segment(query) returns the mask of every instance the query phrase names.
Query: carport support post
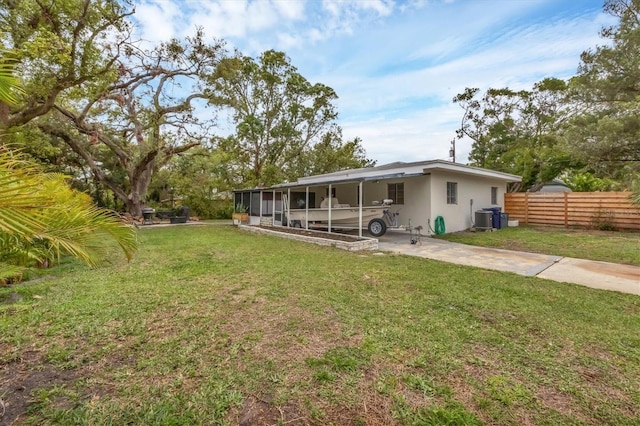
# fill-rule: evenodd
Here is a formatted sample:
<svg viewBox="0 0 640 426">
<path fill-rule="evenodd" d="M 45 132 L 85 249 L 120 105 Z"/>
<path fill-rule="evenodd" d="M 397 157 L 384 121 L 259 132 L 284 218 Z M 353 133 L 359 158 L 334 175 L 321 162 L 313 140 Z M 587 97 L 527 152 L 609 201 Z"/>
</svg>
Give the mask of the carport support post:
<svg viewBox="0 0 640 426">
<path fill-rule="evenodd" d="M 276 202 L 276 193 L 275 189 L 273 190 L 272 191 L 272 226 L 275 226 L 275 220 Z"/>
<path fill-rule="evenodd" d="M 305 229 L 309 230 L 308 229 L 308 220 L 309 200 L 309 186 L 307 186 L 306 189 L 305 208 Z"/>
<path fill-rule="evenodd" d="M 328 232 L 331 233 L 332 211 L 332 184 L 329 184 L 328 191 L 329 202 L 328 204 L 329 208 L 328 211 Z"/>
<path fill-rule="evenodd" d="M 359 197 L 358 204 L 359 202 L 359 237 L 362 237 L 363 217 L 362 215 L 363 211 L 363 181 L 359 181 L 359 189 L 358 193 Z"/>
<path fill-rule="evenodd" d="M 291 215 L 290 212 L 290 210 L 291 188 L 288 188 L 287 196 L 287 200 L 286 200 L 289 205 L 290 206 L 286 206 L 286 211 L 289 213 L 287 217 L 287 227 L 290 228 L 290 223 L 291 221 L 289 216 Z M 284 206 L 283 204 L 283 211 L 285 211 Z"/>
</svg>

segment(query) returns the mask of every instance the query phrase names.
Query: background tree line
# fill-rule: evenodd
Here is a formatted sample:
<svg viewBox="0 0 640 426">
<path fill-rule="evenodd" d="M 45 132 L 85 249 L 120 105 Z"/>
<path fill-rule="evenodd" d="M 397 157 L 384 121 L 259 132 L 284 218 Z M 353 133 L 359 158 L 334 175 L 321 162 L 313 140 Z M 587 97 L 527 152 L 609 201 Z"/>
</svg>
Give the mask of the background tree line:
<svg viewBox="0 0 640 426">
<path fill-rule="evenodd" d="M 327 85 L 306 81 L 283 52 L 266 51 L 256 59 L 227 50 L 224 41 L 206 37 L 202 29 L 182 40 L 175 39 L 153 46 L 133 39 L 134 5 L 124 0 L 62 0 L 53 2 L 1 0 L 0 35 L 4 47 L 14 53 L 16 73 L 24 89 L 13 104 L 1 103 L 0 108 L 0 125 L 3 146 L 17 148 L 51 170 L 71 175 L 73 186 L 89 193 L 98 204 L 139 215 L 144 205 L 178 196 L 204 217 L 211 216 L 230 203 L 223 198 L 230 189 L 240 186 L 264 186 L 312 173 L 321 173 L 374 164 L 366 156 L 359 139 L 345 141 L 337 124 L 336 93 Z M 217 120 L 219 116 L 228 117 L 232 130 L 222 135 Z"/>
<path fill-rule="evenodd" d="M 267 51 L 255 58 L 227 50 L 224 41 L 209 38 L 199 29 L 192 36 L 151 46 L 133 38 L 134 5 L 125 0 L 61 0 L 56 2 L 0 0 L 0 36 L 4 48 L 13 52 L 15 71 L 23 88 L 13 104 L 0 103 L 0 127 L 3 147 L 17 148 L 50 170 L 71 176 L 71 186 L 89 193 L 99 205 L 139 215 L 143 205 L 179 197 L 205 218 L 225 213 L 231 203 L 223 197 L 231 188 L 269 185 L 307 175 L 375 164 L 366 155 L 360 139 L 345 140 L 337 123 L 336 94 L 329 86 L 307 81 L 283 52 Z M 471 87 L 453 99 L 465 110 L 457 136 L 472 138 L 471 164 L 524 176 L 520 190 L 530 189 L 559 176 L 577 190 L 629 189 L 637 185 L 639 166 L 638 57 L 640 0 L 606 0 L 603 9 L 618 19 L 616 24 L 601 31 L 608 43 L 583 53 L 577 75 L 568 81 L 547 77 L 528 90 L 490 89 L 483 93 Z M 229 121 L 231 131 L 221 131 L 221 120 Z"/>
<path fill-rule="evenodd" d="M 472 141 L 470 164 L 523 176 L 522 185 L 517 190 L 533 189 L 555 178 L 563 178 L 574 190 L 584 191 L 640 189 L 640 96 L 640 0 L 605 0 L 604 11 L 617 18 L 617 24 L 602 29 L 601 35 L 607 42 L 583 53 L 575 76 L 567 81 L 554 78 L 547 78 L 537 83 L 529 90 L 514 91 L 507 88 L 490 89 L 482 94 L 478 88 L 468 88 L 453 99 L 465 110 L 457 133 L 458 138 L 469 137 Z"/>
</svg>

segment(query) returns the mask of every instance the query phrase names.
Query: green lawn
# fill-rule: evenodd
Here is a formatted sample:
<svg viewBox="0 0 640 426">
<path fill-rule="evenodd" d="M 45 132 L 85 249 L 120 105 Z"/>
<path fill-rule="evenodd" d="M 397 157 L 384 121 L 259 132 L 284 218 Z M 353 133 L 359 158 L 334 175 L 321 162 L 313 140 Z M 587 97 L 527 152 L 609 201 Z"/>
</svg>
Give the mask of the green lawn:
<svg viewBox="0 0 640 426">
<path fill-rule="evenodd" d="M 522 226 L 518 227 L 512 227 L 493 232 L 475 232 L 465 231 L 436 237 L 450 241 L 473 245 L 531 252 L 562 256 L 636 265 L 640 265 L 640 233 L 579 230 L 571 230 L 555 227 L 543 227 Z"/>
<path fill-rule="evenodd" d="M 271 237 L 246 233 L 229 226 L 152 228 L 140 231 L 141 249 L 134 262 L 94 271 L 68 264 L 64 274 L 0 290 L 0 361 L 3 365 L 0 395 L 6 415 L 0 423 L 9 423 L 19 415 L 17 424 L 137 424 L 154 425 L 219 424 L 452 425 L 593 424 L 634 425 L 640 424 L 640 297 L 410 257 L 347 252 Z"/>
</svg>

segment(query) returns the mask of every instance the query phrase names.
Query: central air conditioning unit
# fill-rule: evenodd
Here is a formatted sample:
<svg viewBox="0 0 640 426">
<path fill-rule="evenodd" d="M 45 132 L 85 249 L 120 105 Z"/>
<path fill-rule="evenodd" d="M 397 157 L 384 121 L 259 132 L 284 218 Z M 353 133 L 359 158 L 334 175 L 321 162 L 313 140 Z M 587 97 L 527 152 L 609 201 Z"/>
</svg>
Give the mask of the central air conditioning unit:
<svg viewBox="0 0 640 426">
<path fill-rule="evenodd" d="M 479 210 L 475 212 L 475 224 L 474 228 L 481 230 L 493 230 L 492 221 L 492 215 L 493 215 L 492 211 Z"/>
</svg>

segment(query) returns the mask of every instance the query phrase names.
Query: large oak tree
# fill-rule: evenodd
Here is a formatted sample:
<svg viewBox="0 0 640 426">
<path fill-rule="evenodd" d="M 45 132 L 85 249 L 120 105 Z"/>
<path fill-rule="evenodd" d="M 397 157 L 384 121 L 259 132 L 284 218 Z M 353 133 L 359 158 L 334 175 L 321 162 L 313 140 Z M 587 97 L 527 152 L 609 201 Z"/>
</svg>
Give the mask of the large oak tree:
<svg viewBox="0 0 640 426">
<path fill-rule="evenodd" d="M 223 60 L 215 73 L 209 79 L 215 94 L 212 98 L 212 102 L 228 107 L 235 132 L 229 136 L 217 139 L 217 148 L 228 154 L 229 160 L 227 174 L 243 186 L 264 186 L 296 178 L 309 173 L 335 171 L 335 167 L 365 166 L 372 163 L 365 158 L 359 139 L 349 142 L 343 142 L 340 128 L 334 123 L 338 115 L 334 103 L 338 97 L 332 88 L 320 83 L 313 84 L 301 75 L 283 52 L 268 50 L 256 59 L 240 55 Z M 322 162 L 326 167 L 318 167 L 321 163 L 315 162 L 314 147 L 318 145 L 334 158 L 336 154 L 349 155 L 343 162 Z"/>
<path fill-rule="evenodd" d="M 213 72 L 222 52 L 221 44 L 205 44 L 202 33 L 183 41 L 173 40 L 148 51 L 132 49 L 120 58 L 117 78 L 103 88 L 88 91 L 76 99 L 72 98 L 56 104 L 54 120 L 40 120 L 38 125 L 45 132 L 60 138 L 80 157 L 99 181 L 111 190 L 126 206 L 128 211 L 138 215 L 146 199 L 146 194 L 154 172 L 172 157 L 202 143 L 213 120 L 211 115 L 204 123 L 199 119 L 196 109 L 201 113 L 210 94 L 200 82 L 202 77 Z M 124 186 L 118 179 L 121 173 L 125 178 Z M 60 121 L 67 126 L 59 126 Z"/>
<path fill-rule="evenodd" d="M 25 0 L 21 2 L 5 1 L 6 8 L 1 21 L 6 43 L 14 46 L 18 52 L 27 95 L 22 102 L 4 114 L 3 125 L 13 133 L 17 141 L 26 130 L 34 134 L 34 128 L 46 135 L 65 144 L 78 160 L 78 165 L 91 173 L 95 180 L 112 191 L 132 214 L 140 214 L 153 173 L 174 155 L 200 144 L 212 120 L 203 125 L 199 120 L 196 107 L 204 107 L 210 94 L 201 83 L 203 76 L 212 73 L 223 50 L 220 42 L 207 43 L 199 30 L 195 36 L 182 41 L 174 40 L 146 49 L 131 39 L 129 17 L 133 12 L 125 3 L 113 0 L 70 0 L 47 2 Z"/>
<path fill-rule="evenodd" d="M 18 61 L 17 71 L 21 78 L 25 94 L 22 100 L 10 108 L 4 104 L 0 116 L 0 126 L 6 128 L 19 126 L 47 113 L 52 109 L 61 94 L 69 93 L 80 86 L 92 84 L 114 75 L 120 55 L 129 41 L 130 25 L 127 19 L 133 12 L 126 1 L 110 0 L 60 0 L 52 1 L 30 0 L 0 0 L 0 38 L 5 48 L 11 49 Z"/>
</svg>

